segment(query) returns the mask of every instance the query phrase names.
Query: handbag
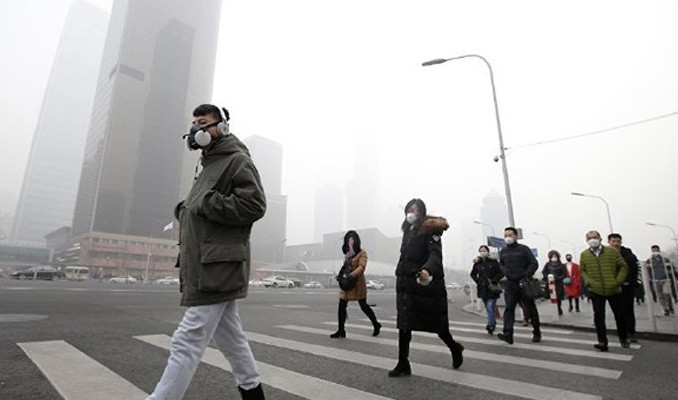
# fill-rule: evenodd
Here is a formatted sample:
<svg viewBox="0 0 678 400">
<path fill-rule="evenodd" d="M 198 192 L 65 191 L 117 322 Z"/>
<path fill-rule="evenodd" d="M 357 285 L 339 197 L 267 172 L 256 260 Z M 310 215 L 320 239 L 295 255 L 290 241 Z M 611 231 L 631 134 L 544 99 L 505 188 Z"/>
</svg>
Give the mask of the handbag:
<svg viewBox="0 0 678 400">
<path fill-rule="evenodd" d="M 540 281 L 533 278 L 528 278 L 530 279 L 525 279 L 520 282 L 520 287 L 524 296 L 531 299 L 537 299 L 545 297 L 545 292 Z"/>
<path fill-rule="evenodd" d="M 488 286 L 487 284 L 487 289 L 489 290 L 491 294 L 498 295 L 502 294 L 503 290 L 499 285 L 495 283 L 489 282 Z"/>
<path fill-rule="evenodd" d="M 356 278 L 351 275 L 351 270 L 352 262 L 353 258 L 348 258 L 344 263 L 338 274 L 335 278 L 338 283 L 340 288 L 344 291 L 348 291 L 354 288 L 357 282 Z"/>
</svg>

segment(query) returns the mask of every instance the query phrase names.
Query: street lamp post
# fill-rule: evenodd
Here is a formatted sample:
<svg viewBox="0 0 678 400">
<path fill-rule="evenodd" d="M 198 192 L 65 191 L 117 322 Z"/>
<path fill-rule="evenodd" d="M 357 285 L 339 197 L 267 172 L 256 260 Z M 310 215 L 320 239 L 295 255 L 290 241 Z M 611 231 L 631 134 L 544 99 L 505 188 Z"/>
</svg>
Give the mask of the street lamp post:
<svg viewBox="0 0 678 400">
<path fill-rule="evenodd" d="M 600 196 L 592 195 L 576 192 L 572 192 L 571 195 L 575 196 L 584 197 L 595 198 L 600 200 L 605 204 L 607 212 L 610 231 L 610 233 L 614 232 L 612 221 L 609 204 L 604 198 Z"/>
<path fill-rule="evenodd" d="M 547 235 L 537 232 L 533 232 L 534 235 L 541 236 L 546 238 L 548 243 L 549 251 L 552 250 L 551 241 L 550 237 Z"/>
<path fill-rule="evenodd" d="M 495 84 L 494 82 L 493 71 L 489 62 L 482 56 L 475 54 L 469 54 L 445 59 L 436 59 L 424 62 L 421 66 L 430 66 L 444 63 L 448 61 L 457 60 L 467 58 L 477 58 L 483 61 L 488 68 L 490 76 L 495 112 L 496 121 L 499 140 L 500 156 L 502 163 L 503 176 L 504 180 L 508 211 L 508 214 L 510 225 L 514 227 L 516 226 L 514 216 L 513 206 L 509 180 L 508 169 L 506 159 L 498 107 Z"/>
<path fill-rule="evenodd" d="M 646 222 L 647 225 L 655 227 L 660 227 L 668 229 L 673 233 L 673 235 L 672 239 L 678 243 L 678 236 L 676 233 L 676 232 L 671 226 L 667 225 L 658 224 L 650 222 Z"/>
</svg>

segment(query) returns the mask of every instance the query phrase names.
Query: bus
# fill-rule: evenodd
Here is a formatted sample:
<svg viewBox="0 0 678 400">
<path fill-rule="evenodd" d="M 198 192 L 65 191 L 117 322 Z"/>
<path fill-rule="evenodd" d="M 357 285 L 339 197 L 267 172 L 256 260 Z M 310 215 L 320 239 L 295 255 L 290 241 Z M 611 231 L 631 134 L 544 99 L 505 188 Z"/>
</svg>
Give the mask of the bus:
<svg viewBox="0 0 678 400">
<path fill-rule="evenodd" d="M 65 275 L 66 279 L 71 280 L 79 281 L 86 280 L 90 278 L 90 272 L 88 267 L 76 266 L 67 266 L 65 269 Z"/>
</svg>

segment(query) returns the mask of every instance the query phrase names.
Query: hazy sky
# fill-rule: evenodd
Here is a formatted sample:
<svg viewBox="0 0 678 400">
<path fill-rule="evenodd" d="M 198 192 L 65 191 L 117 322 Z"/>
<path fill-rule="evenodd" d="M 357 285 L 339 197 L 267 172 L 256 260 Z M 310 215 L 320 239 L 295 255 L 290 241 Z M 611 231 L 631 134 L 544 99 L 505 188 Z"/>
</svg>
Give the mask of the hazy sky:
<svg viewBox="0 0 678 400">
<path fill-rule="evenodd" d="M 378 148 L 380 164 L 380 228 L 389 235 L 397 235 L 403 212 L 397 207 L 413 197 L 423 197 L 432 213 L 448 217 L 453 228 L 445 237 L 447 264 L 459 266 L 481 239 L 481 229 L 470 221 L 478 218 L 482 198 L 490 191 L 504 192 L 500 164 L 492 161 L 499 149 L 487 68 L 478 60 L 467 59 L 427 68 L 420 67 L 424 60 L 473 53 L 484 55 L 493 65 L 505 145 L 511 149 L 507 155 L 517 223 L 526 233 L 525 242 L 546 251 L 546 239 L 531 234 L 534 230 L 550 235 L 555 248 L 571 250 L 561 239 L 584 246 L 584 231 L 595 228 L 607 233 L 607 218 L 602 201 L 569 196 L 573 190 L 600 195 L 609 200 L 615 229 L 624 235 L 626 243 L 645 258 L 652 243 L 670 246 L 670 231 L 644 225 L 647 220 L 678 227 L 678 191 L 674 174 L 678 169 L 678 115 L 584 139 L 531 147 L 521 145 L 585 133 L 678 111 L 678 1 L 473 1 L 262 1 L 223 1 L 213 101 L 231 110 L 233 131 L 243 138 L 256 133 L 284 144 L 284 192 L 289 195 L 288 244 L 311 242 L 314 228 L 309 222 L 315 187 L 325 183 L 341 184 L 352 175 L 352 158 L 360 145 Z M 0 125 L 2 129 L 0 191 L 18 194 L 45 86 L 70 0 L 3 0 L 0 6 L 0 88 Z M 91 1 L 110 10 L 111 0 Z"/>
</svg>

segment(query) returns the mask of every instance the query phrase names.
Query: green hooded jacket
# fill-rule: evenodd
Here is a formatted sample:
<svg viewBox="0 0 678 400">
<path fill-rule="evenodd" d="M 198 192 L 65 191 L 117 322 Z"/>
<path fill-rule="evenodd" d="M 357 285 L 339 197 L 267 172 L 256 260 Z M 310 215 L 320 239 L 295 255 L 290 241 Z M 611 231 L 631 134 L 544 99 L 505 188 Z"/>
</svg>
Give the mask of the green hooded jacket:
<svg viewBox="0 0 678 400">
<path fill-rule="evenodd" d="M 592 250 L 587 249 L 582 252 L 580 258 L 580 269 L 582 277 L 590 292 L 603 296 L 610 296 L 621 292 L 621 287 L 625 280 L 628 272 L 628 268 L 620 253 L 615 249 L 604 245 L 599 256 L 595 255 Z"/>
<path fill-rule="evenodd" d="M 181 306 L 193 306 L 214 304 L 246 297 L 250 270 L 250 234 L 253 223 L 264 216 L 266 209 L 266 200 L 260 177 L 247 148 L 238 138 L 231 134 L 217 140 L 202 156 L 203 169 L 195 181 L 186 199 L 177 205 L 174 212 L 180 224 L 180 252 L 179 257 Z"/>
</svg>

